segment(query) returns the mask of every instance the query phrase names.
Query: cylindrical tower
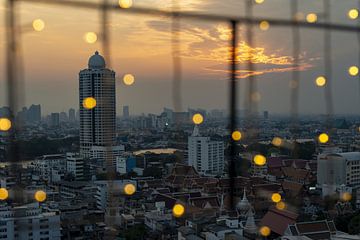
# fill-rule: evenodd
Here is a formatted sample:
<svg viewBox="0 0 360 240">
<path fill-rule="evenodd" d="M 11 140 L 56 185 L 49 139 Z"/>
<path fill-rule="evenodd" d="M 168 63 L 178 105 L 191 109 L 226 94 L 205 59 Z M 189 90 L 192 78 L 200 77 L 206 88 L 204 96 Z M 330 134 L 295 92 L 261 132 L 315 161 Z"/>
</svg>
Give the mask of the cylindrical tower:
<svg viewBox="0 0 360 240">
<path fill-rule="evenodd" d="M 115 72 L 106 68 L 106 64 L 104 58 L 96 51 L 94 55 L 89 58 L 88 64 L 88 68 L 79 72 L 79 98 L 80 120 L 80 154 L 84 157 L 90 157 L 90 150 L 92 146 L 112 146 L 115 141 L 116 119 L 116 102 L 115 79 Z M 96 99 L 96 107 L 91 109 L 84 108 L 83 104 L 83 100 L 88 97 L 92 97 Z"/>
</svg>

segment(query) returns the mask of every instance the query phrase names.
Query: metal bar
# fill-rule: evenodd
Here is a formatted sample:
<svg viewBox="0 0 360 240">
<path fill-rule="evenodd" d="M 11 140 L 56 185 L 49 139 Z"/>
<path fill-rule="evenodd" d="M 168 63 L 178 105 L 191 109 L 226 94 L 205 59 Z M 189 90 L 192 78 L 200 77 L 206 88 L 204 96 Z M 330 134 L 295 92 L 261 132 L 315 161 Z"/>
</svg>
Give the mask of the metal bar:
<svg viewBox="0 0 360 240">
<path fill-rule="evenodd" d="M 6 65 L 7 87 L 7 97 L 8 105 L 10 109 L 10 115 L 9 117 L 13 125 L 12 129 L 9 133 L 10 148 L 8 160 L 13 163 L 19 159 L 19 154 L 18 147 L 15 140 L 17 126 L 15 124 L 15 114 L 18 108 L 17 97 L 17 74 L 16 70 L 18 61 L 17 60 L 17 43 L 16 18 L 15 1 L 11 0 L 7 0 L 7 5 L 5 19 L 6 27 L 6 40 L 7 46 Z"/>
<path fill-rule="evenodd" d="M 180 27 L 181 29 L 180 21 L 177 15 L 176 16 L 175 12 L 172 18 L 171 31 L 172 32 L 171 39 L 172 54 L 173 72 L 172 92 L 173 98 L 173 102 L 174 110 L 177 112 L 182 111 L 181 85 L 182 73 L 182 68 L 180 52 Z M 179 9 L 179 7 L 176 0 L 173 0 L 173 9 L 174 11 Z"/>
<path fill-rule="evenodd" d="M 325 29 L 324 38 L 324 68 L 326 79 L 327 79 L 325 87 L 325 95 L 327 119 L 327 124 L 326 128 L 330 130 L 332 125 L 333 105 L 332 88 L 332 54 L 331 43 L 332 39 L 331 36 L 331 32 L 327 29 Z M 330 17 L 331 11 L 330 4 L 329 0 L 325 0 L 323 1 L 324 7 L 324 12 L 325 20 L 326 22 L 330 22 Z"/>
<path fill-rule="evenodd" d="M 270 25 L 275 26 L 294 26 L 298 25 L 299 27 L 317 29 L 329 29 L 337 31 L 360 32 L 360 27 L 356 26 L 352 26 L 340 24 L 316 23 L 301 22 L 297 22 L 293 20 L 289 20 L 269 18 L 253 18 L 245 17 L 229 16 L 206 14 L 198 12 L 191 12 L 169 11 L 164 10 L 147 8 L 139 7 L 133 7 L 126 9 L 121 8 L 115 4 L 107 4 L 104 8 L 115 11 L 121 11 L 124 13 L 134 13 L 147 15 L 162 16 L 172 18 L 170 17 L 176 16 L 179 18 L 196 19 L 205 21 L 228 22 L 230 21 L 241 22 L 245 24 L 258 24 L 263 21 L 268 21 Z M 102 7 L 102 4 L 89 2 L 84 2 L 69 0 L 15 0 L 27 3 L 37 3 L 53 5 L 60 5 L 64 6 L 85 8 L 97 10 Z"/>
<path fill-rule="evenodd" d="M 236 205 L 235 201 L 234 192 L 236 172 L 235 169 L 236 145 L 235 141 L 231 136 L 236 129 L 237 120 L 236 116 L 237 100 L 237 90 L 236 69 L 237 71 L 236 62 L 236 57 L 237 35 L 237 21 L 230 21 L 231 25 L 232 33 L 230 43 L 231 62 L 230 67 L 230 108 L 230 154 L 229 159 L 228 170 L 230 181 L 230 195 L 231 209 L 234 210 Z"/>
<path fill-rule="evenodd" d="M 300 73 L 298 69 L 299 65 L 300 43 L 300 33 L 298 25 L 297 25 L 292 28 L 293 46 L 294 70 L 292 73 L 292 79 L 290 80 L 291 96 L 291 105 L 292 127 L 292 134 L 295 141 L 297 137 L 296 133 L 298 121 L 299 101 Z M 296 21 L 297 21 L 297 17 L 296 16 L 298 12 L 298 2 L 297 0 L 293 0 L 291 3 L 291 12 L 292 18 Z"/>
</svg>

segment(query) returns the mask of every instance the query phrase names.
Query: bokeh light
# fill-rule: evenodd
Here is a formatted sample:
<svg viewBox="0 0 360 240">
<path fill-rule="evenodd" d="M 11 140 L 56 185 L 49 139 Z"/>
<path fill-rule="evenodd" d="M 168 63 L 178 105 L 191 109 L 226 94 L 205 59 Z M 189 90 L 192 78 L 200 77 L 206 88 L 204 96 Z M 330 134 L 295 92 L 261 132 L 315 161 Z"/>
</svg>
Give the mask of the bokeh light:
<svg viewBox="0 0 360 240">
<path fill-rule="evenodd" d="M 278 193 L 273 193 L 271 197 L 271 200 L 276 203 L 280 202 L 282 198 L 280 194 Z"/>
<path fill-rule="evenodd" d="M 6 188 L 0 188 L 0 200 L 6 200 L 8 197 L 8 192 Z"/>
<path fill-rule="evenodd" d="M 319 135 L 318 139 L 320 143 L 327 143 L 329 140 L 329 136 L 325 133 L 323 133 Z"/>
<path fill-rule="evenodd" d="M 264 31 L 268 30 L 270 26 L 269 22 L 267 21 L 261 21 L 259 25 L 259 28 Z"/>
<path fill-rule="evenodd" d="M 320 76 L 316 78 L 315 82 L 318 87 L 322 87 L 325 86 L 327 81 L 325 77 L 324 76 Z"/>
<path fill-rule="evenodd" d="M 234 141 L 238 141 L 241 140 L 242 136 L 241 132 L 239 131 L 234 131 L 232 134 L 232 138 Z"/>
<path fill-rule="evenodd" d="M 260 4 L 264 3 L 265 0 L 255 0 L 255 3 Z"/>
<path fill-rule="evenodd" d="M 356 66 L 350 66 L 348 71 L 351 76 L 357 76 L 359 73 L 359 68 Z"/>
<path fill-rule="evenodd" d="M 12 125 L 11 121 L 7 118 L 0 118 L 0 131 L 8 131 L 10 129 Z"/>
<path fill-rule="evenodd" d="M 97 103 L 95 98 L 91 97 L 88 97 L 84 99 L 83 102 L 83 106 L 84 108 L 89 110 L 95 108 Z"/>
<path fill-rule="evenodd" d="M 133 5 L 133 1 L 131 0 L 119 0 L 119 6 L 122 8 L 129 8 Z"/>
<path fill-rule="evenodd" d="M 314 13 L 309 13 L 306 17 L 307 22 L 311 23 L 315 23 L 317 20 L 317 15 Z"/>
<path fill-rule="evenodd" d="M 129 183 L 125 185 L 124 188 L 124 193 L 127 195 L 132 195 L 136 192 L 136 188 L 134 184 Z"/>
<path fill-rule="evenodd" d="M 359 15 L 359 11 L 356 9 L 351 9 L 350 11 L 349 9 L 348 16 L 349 18 L 353 20 L 357 19 Z"/>
<path fill-rule="evenodd" d="M 178 204 L 175 204 L 172 210 L 174 216 L 177 217 L 181 217 L 185 212 L 185 208 L 182 204 L 176 203 Z"/>
<path fill-rule="evenodd" d="M 266 237 L 270 235 L 271 234 L 271 230 L 270 228 L 266 226 L 262 226 L 259 231 L 261 235 L 261 236 Z"/>
<path fill-rule="evenodd" d="M 251 100 L 255 102 L 259 102 L 261 99 L 261 94 L 258 92 L 253 92 L 251 95 Z"/>
<path fill-rule="evenodd" d="M 123 78 L 123 80 L 124 84 L 129 86 L 134 84 L 135 81 L 135 77 L 131 74 L 125 74 Z"/>
<path fill-rule="evenodd" d="M 276 204 L 276 208 L 279 210 L 284 210 L 286 208 L 286 204 L 282 201 L 281 201 L 277 203 Z"/>
<path fill-rule="evenodd" d="M 274 137 L 272 141 L 272 144 L 277 147 L 280 147 L 282 145 L 283 141 L 280 137 Z"/>
<path fill-rule="evenodd" d="M 194 124 L 198 125 L 202 123 L 204 119 L 202 115 L 199 113 L 197 113 L 193 115 L 192 120 Z"/>
<path fill-rule="evenodd" d="M 265 165 L 266 164 L 266 160 L 265 156 L 261 155 L 262 154 L 258 154 L 254 156 L 253 160 L 256 165 L 261 166 Z"/>
<path fill-rule="evenodd" d="M 94 32 L 88 32 L 84 35 L 84 39 L 87 43 L 91 44 L 96 43 L 96 42 L 98 38 L 96 33 Z"/>
<path fill-rule="evenodd" d="M 39 202 L 44 202 L 46 200 L 46 196 L 47 197 L 45 192 L 41 190 L 38 191 L 37 190 L 34 196 L 35 200 Z"/>
<path fill-rule="evenodd" d="M 35 19 L 32 23 L 33 28 L 34 30 L 39 32 L 42 31 L 45 27 L 45 22 L 41 19 Z"/>
<path fill-rule="evenodd" d="M 352 198 L 352 197 L 351 193 L 347 192 L 345 192 L 341 195 L 341 199 L 342 201 L 346 201 L 346 202 L 351 200 Z"/>
</svg>

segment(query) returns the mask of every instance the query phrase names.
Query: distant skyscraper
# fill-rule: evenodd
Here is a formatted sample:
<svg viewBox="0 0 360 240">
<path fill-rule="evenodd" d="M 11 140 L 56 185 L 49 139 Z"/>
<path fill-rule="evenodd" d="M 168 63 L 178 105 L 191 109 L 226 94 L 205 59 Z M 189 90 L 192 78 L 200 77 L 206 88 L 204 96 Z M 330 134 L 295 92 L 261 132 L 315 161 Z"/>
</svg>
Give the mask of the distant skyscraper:
<svg viewBox="0 0 360 240">
<path fill-rule="evenodd" d="M 67 112 L 60 112 L 60 122 L 67 122 L 68 121 L 68 117 L 66 113 Z"/>
<path fill-rule="evenodd" d="M 75 109 L 71 108 L 70 110 L 69 108 L 69 114 L 68 112 L 69 117 L 69 121 L 71 122 L 75 122 L 76 120 L 76 118 Z"/>
<path fill-rule="evenodd" d="M 27 119 L 28 121 L 33 123 L 36 122 L 40 122 L 41 120 L 41 107 L 40 105 L 36 105 L 32 104 L 28 110 L 27 113 Z"/>
<path fill-rule="evenodd" d="M 264 117 L 264 119 L 268 119 L 269 117 L 269 112 L 268 111 L 264 111 L 263 113 Z"/>
<path fill-rule="evenodd" d="M 115 72 L 106 68 L 106 64 L 104 59 L 97 51 L 93 56 L 91 56 L 88 62 L 88 68 L 80 71 L 79 76 L 79 96 L 80 118 L 80 152 L 83 157 L 91 157 L 91 148 L 94 146 L 104 146 L 102 147 L 113 145 L 115 141 L 115 132 L 116 128 L 115 124 L 116 118 L 116 108 L 115 77 Z M 92 97 L 96 99 L 96 107 L 92 109 L 85 109 L 83 106 L 83 100 L 88 97 Z"/>
<path fill-rule="evenodd" d="M 123 106 L 123 118 L 128 119 L 129 117 L 129 106 Z"/>
<path fill-rule="evenodd" d="M 60 120 L 60 114 L 58 113 L 51 113 L 50 125 L 54 127 L 57 126 L 59 126 Z"/>
<path fill-rule="evenodd" d="M 199 172 L 205 174 L 222 174 L 224 169 L 224 143 L 221 141 L 211 141 L 209 137 L 205 137 L 200 135 L 199 130 L 197 125 L 196 125 L 192 134 L 188 139 L 188 164 L 192 166 Z"/>
</svg>

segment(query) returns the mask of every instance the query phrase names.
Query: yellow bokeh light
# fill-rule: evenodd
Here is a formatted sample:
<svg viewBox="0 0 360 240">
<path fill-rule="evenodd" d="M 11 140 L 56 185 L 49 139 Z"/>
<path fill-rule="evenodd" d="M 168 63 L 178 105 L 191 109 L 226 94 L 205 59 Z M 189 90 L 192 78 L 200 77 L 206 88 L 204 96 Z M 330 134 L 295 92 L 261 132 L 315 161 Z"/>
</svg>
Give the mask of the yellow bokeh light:
<svg viewBox="0 0 360 240">
<path fill-rule="evenodd" d="M 239 141 L 242 137 L 242 135 L 240 131 L 234 131 L 232 134 L 232 139 L 235 141 Z"/>
<path fill-rule="evenodd" d="M 276 204 L 276 208 L 279 210 L 284 210 L 286 208 L 286 204 L 282 201 L 281 201 L 277 203 Z"/>
<path fill-rule="evenodd" d="M 185 207 L 181 204 L 177 203 L 179 204 L 175 204 L 172 210 L 174 216 L 177 217 L 181 217 L 185 212 Z"/>
<path fill-rule="evenodd" d="M 253 160 L 256 165 L 262 166 L 266 164 L 266 160 L 265 156 L 258 154 L 254 156 Z"/>
<path fill-rule="evenodd" d="M 359 11 L 356 9 L 351 9 L 350 11 L 349 9 L 348 16 L 349 18 L 354 20 L 358 18 L 359 14 Z"/>
<path fill-rule="evenodd" d="M 306 17 L 307 22 L 311 23 L 315 23 L 317 20 L 317 15 L 314 13 L 309 13 Z"/>
<path fill-rule="evenodd" d="M 264 31 L 268 30 L 270 26 L 269 22 L 267 21 L 261 21 L 259 25 L 259 28 Z"/>
<path fill-rule="evenodd" d="M 92 44 L 96 42 L 98 38 L 96 33 L 94 32 L 87 32 L 84 36 L 84 40 L 88 43 Z"/>
<path fill-rule="evenodd" d="M 198 125 L 202 123 L 204 119 L 202 115 L 199 113 L 197 113 L 193 115 L 192 120 L 192 121 L 195 122 L 193 123 Z"/>
<path fill-rule="evenodd" d="M 0 188 L 0 200 L 6 200 L 8 197 L 8 192 L 6 188 Z"/>
<path fill-rule="evenodd" d="M 260 4 L 264 3 L 264 0 L 255 0 L 255 3 Z"/>
<path fill-rule="evenodd" d="M 123 78 L 123 80 L 124 84 L 129 86 L 133 84 L 134 84 L 135 80 L 135 77 L 131 74 L 125 74 Z"/>
<path fill-rule="evenodd" d="M 351 66 L 348 71 L 351 76 L 357 76 L 359 73 L 359 68 L 356 66 Z"/>
<path fill-rule="evenodd" d="M 122 8 L 129 8 L 133 5 L 133 1 L 131 0 L 119 0 L 119 6 Z"/>
<path fill-rule="evenodd" d="M 33 21 L 32 24 L 34 30 L 39 32 L 43 30 L 45 27 L 45 22 L 41 19 L 37 19 Z"/>
<path fill-rule="evenodd" d="M 134 184 L 129 183 L 125 185 L 124 188 L 124 193 L 127 195 L 132 195 L 136 192 L 136 188 Z"/>
<path fill-rule="evenodd" d="M 316 78 L 315 82 L 318 87 L 321 87 L 325 86 L 325 85 L 327 81 L 325 77 L 324 76 L 320 76 Z"/>
<path fill-rule="evenodd" d="M 255 102 L 259 102 L 261 99 L 261 94 L 258 92 L 253 92 L 251 95 L 251 100 Z"/>
<path fill-rule="evenodd" d="M 342 194 L 341 199 L 344 201 L 349 201 L 353 198 L 352 197 L 351 193 L 347 192 L 346 192 Z"/>
<path fill-rule="evenodd" d="M 47 197 L 45 192 L 41 190 L 38 191 L 37 190 L 34 196 L 35 200 L 39 202 L 42 202 L 46 200 L 46 196 Z"/>
<path fill-rule="evenodd" d="M 327 143 L 329 140 L 329 136 L 325 133 L 323 133 L 319 135 L 318 139 L 320 143 Z"/>
<path fill-rule="evenodd" d="M 0 118 L 0 131 L 8 131 L 10 129 L 12 125 L 11 121 L 7 118 Z"/>
<path fill-rule="evenodd" d="M 275 146 L 280 147 L 281 146 L 283 142 L 281 138 L 277 137 L 274 137 L 272 141 L 272 144 Z"/>
<path fill-rule="evenodd" d="M 91 97 L 88 97 L 84 99 L 83 102 L 83 107 L 86 109 L 92 109 L 96 107 L 97 103 L 95 98 Z"/>
<path fill-rule="evenodd" d="M 282 199 L 280 194 L 278 193 L 273 193 L 271 197 L 271 200 L 276 203 L 280 202 L 281 200 Z"/>
<path fill-rule="evenodd" d="M 270 235 L 271 234 L 271 230 L 270 228 L 266 226 L 262 226 L 259 231 L 262 236 L 266 237 Z"/>
</svg>

